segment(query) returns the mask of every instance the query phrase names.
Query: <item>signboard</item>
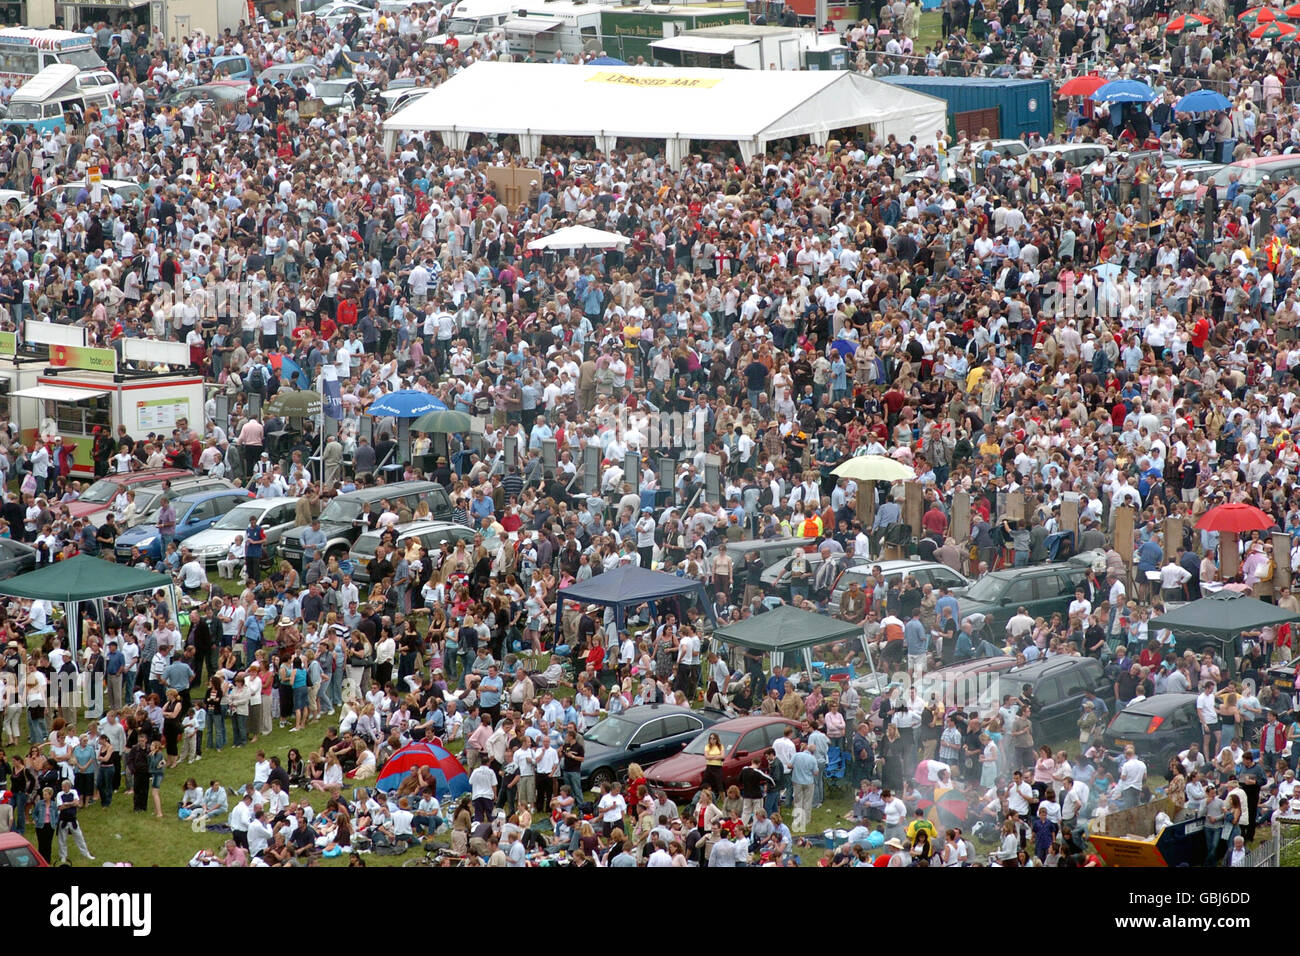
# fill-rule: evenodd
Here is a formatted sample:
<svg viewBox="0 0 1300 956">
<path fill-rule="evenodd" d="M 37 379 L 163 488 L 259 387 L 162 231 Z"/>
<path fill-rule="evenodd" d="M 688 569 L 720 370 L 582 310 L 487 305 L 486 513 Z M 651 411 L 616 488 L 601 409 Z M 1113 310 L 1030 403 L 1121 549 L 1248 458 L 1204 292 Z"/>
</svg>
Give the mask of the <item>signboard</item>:
<svg viewBox="0 0 1300 956">
<path fill-rule="evenodd" d="M 641 460 L 638 453 L 630 451 L 625 454 L 624 466 L 624 481 L 628 483 L 634 492 L 639 491 L 641 480 Z"/>
<path fill-rule="evenodd" d="M 189 419 L 189 398 L 167 398 L 136 401 L 136 431 L 143 433 L 173 428 L 180 418 Z"/>
<path fill-rule="evenodd" d="M 1079 526 L 1080 510 L 1080 502 L 1078 497 L 1065 497 L 1061 504 L 1059 524 L 1059 530 L 1072 532 L 1076 534 L 1076 544 Z"/>
<path fill-rule="evenodd" d="M 583 462 L 582 485 L 584 493 L 592 496 L 597 492 L 600 482 L 600 469 L 602 457 L 602 453 L 599 446 L 592 444 L 583 447 Z"/>
<path fill-rule="evenodd" d="M 0 332 L 0 355 L 14 356 L 17 352 L 17 336 L 15 332 Z"/>
<path fill-rule="evenodd" d="M 721 456 L 709 454 L 705 456 L 705 464 L 704 471 L 706 494 L 710 503 L 719 503 L 721 496 L 720 473 Z"/>
<path fill-rule="evenodd" d="M 117 352 L 112 349 L 82 347 L 55 344 L 50 346 L 50 366 L 72 368 L 98 372 L 117 373 Z"/>
<path fill-rule="evenodd" d="M 544 439 L 542 442 L 542 458 L 544 470 L 554 471 L 557 464 L 557 443 L 555 439 Z"/>
<path fill-rule="evenodd" d="M 508 435 L 504 437 L 503 446 L 503 470 L 508 473 L 510 468 L 518 465 L 519 457 L 519 448 L 518 437 Z"/>
<path fill-rule="evenodd" d="M 675 476 L 677 461 L 670 457 L 659 457 L 658 467 L 660 488 L 666 490 L 672 490 L 674 487 Z"/>
</svg>

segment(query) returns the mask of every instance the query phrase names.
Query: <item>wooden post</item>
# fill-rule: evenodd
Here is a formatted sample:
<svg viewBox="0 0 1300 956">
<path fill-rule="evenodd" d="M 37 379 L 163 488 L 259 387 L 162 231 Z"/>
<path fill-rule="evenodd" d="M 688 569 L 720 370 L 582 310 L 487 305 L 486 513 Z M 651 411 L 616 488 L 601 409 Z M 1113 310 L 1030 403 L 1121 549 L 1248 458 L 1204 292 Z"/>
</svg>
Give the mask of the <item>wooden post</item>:
<svg viewBox="0 0 1300 956">
<path fill-rule="evenodd" d="M 1066 498 L 1062 500 L 1060 511 L 1059 530 L 1073 532 L 1076 536 L 1075 546 L 1078 547 L 1077 537 L 1079 529 L 1080 506 L 1078 498 Z"/>
<path fill-rule="evenodd" d="M 911 528 L 913 535 L 919 538 L 923 534 L 922 522 L 924 499 L 921 485 L 913 480 L 904 483 L 904 519 Z"/>
<path fill-rule="evenodd" d="M 1009 491 L 1006 495 L 1002 513 L 1002 517 L 1019 521 L 1025 521 L 1025 494 L 1021 491 Z"/>
<path fill-rule="evenodd" d="M 1131 505 L 1121 505 L 1115 512 L 1115 547 L 1128 570 L 1132 571 L 1132 563 L 1134 563 L 1134 512 Z"/>
<path fill-rule="evenodd" d="M 1179 516 L 1172 515 L 1165 518 L 1163 529 L 1164 537 L 1164 556 L 1166 562 L 1174 560 L 1183 540 L 1183 519 Z"/>
<path fill-rule="evenodd" d="M 952 501 L 952 507 L 949 525 L 949 533 L 960 548 L 970 537 L 971 529 L 971 502 L 969 493 L 960 491 L 954 493 Z"/>
<path fill-rule="evenodd" d="M 875 489 L 874 482 L 861 481 L 856 483 L 855 505 L 857 517 L 866 531 L 870 532 L 875 516 Z"/>
<path fill-rule="evenodd" d="M 1219 532 L 1219 552 L 1220 576 L 1223 581 L 1229 581 L 1239 573 L 1241 561 L 1238 535 L 1226 532 Z"/>
<path fill-rule="evenodd" d="M 1280 593 L 1280 589 L 1291 585 L 1290 555 L 1291 541 L 1290 535 L 1283 532 L 1274 532 L 1271 536 L 1273 550 L 1275 571 L 1273 581 L 1273 588 L 1275 596 Z"/>
</svg>

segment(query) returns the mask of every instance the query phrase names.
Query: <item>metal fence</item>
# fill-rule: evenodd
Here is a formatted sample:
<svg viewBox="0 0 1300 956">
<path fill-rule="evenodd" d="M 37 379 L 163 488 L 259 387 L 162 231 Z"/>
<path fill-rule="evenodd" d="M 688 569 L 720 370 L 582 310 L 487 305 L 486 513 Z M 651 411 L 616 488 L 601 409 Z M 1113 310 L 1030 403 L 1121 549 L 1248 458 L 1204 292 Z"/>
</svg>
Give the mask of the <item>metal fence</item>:
<svg viewBox="0 0 1300 956">
<path fill-rule="evenodd" d="M 1283 857 L 1287 855 L 1290 849 L 1300 843 L 1300 818 L 1289 818 L 1285 820 L 1274 820 L 1271 827 L 1272 836 L 1247 853 L 1246 867 L 1277 867 L 1282 865 Z"/>
</svg>

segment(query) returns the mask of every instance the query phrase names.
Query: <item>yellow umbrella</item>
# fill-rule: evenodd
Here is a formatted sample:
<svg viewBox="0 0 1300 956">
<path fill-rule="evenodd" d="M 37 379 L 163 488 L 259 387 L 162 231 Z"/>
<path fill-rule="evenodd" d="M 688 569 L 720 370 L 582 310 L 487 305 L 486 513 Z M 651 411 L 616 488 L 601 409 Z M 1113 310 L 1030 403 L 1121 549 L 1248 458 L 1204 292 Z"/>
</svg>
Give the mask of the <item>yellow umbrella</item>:
<svg viewBox="0 0 1300 956">
<path fill-rule="evenodd" d="M 915 479 L 916 475 L 912 468 L 890 457 L 879 455 L 863 455 L 851 458 L 837 466 L 832 472 L 833 475 L 858 481 L 894 481 Z"/>
</svg>

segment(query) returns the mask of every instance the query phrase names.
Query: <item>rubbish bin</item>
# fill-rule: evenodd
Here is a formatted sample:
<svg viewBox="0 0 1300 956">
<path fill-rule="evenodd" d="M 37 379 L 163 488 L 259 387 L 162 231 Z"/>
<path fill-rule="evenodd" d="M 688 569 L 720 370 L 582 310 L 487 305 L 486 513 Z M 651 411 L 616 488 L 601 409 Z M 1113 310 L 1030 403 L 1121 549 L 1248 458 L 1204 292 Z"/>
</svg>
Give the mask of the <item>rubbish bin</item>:
<svg viewBox="0 0 1300 956">
<path fill-rule="evenodd" d="M 1238 140 L 1230 138 L 1219 142 L 1217 155 L 1215 161 L 1224 164 L 1229 164 L 1233 162 L 1233 155 Z"/>
</svg>

